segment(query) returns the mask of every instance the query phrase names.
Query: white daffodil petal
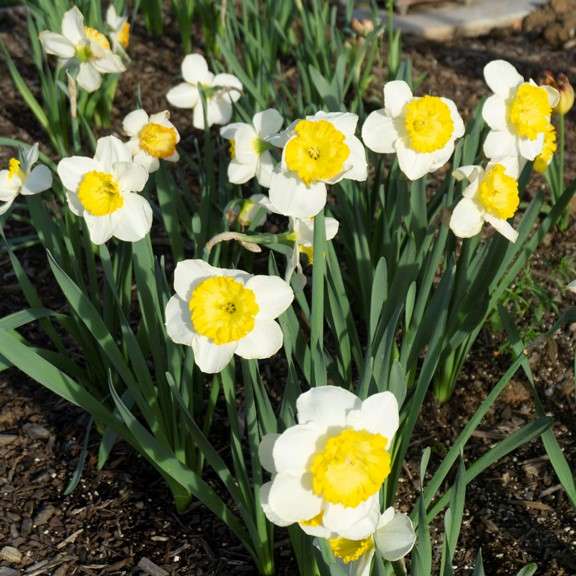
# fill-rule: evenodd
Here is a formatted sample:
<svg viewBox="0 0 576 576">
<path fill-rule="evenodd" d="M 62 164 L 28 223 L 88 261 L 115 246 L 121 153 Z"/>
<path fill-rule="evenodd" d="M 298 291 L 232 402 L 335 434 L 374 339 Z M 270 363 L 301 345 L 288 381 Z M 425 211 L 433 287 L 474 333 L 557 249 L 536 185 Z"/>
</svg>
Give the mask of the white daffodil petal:
<svg viewBox="0 0 576 576">
<path fill-rule="evenodd" d="M 242 94 L 243 86 L 239 79 L 234 75 L 226 73 L 221 73 L 214 76 L 212 83 L 212 87 L 221 87 L 225 89 L 216 97 L 221 97 L 230 102 L 236 102 Z"/>
<path fill-rule="evenodd" d="M 26 178 L 24 185 L 21 191 L 22 195 L 33 195 L 42 192 L 51 188 L 53 183 L 52 173 L 48 167 L 43 165 L 39 165 L 34 167 L 30 173 Z"/>
<path fill-rule="evenodd" d="M 353 540 L 359 540 L 370 536 L 375 530 L 380 517 L 379 506 L 379 494 L 377 493 L 355 507 L 347 507 L 337 504 L 328 504 L 324 512 L 323 523 L 326 527 L 335 532 L 342 537 Z"/>
<path fill-rule="evenodd" d="M 405 81 L 399 80 L 395 80 L 386 83 L 384 86 L 384 99 L 385 111 L 388 116 L 395 118 L 401 114 L 405 105 L 412 99 L 413 95 L 409 86 Z"/>
<path fill-rule="evenodd" d="M 258 158 L 256 149 L 256 145 L 258 137 L 254 128 L 250 125 L 246 124 L 241 124 L 236 130 L 234 136 L 234 144 L 235 155 L 234 159 L 241 163 L 248 164 L 255 164 Z"/>
<path fill-rule="evenodd" d="M 280 131 L 283 123 L 283 117 L 275 108 L 270 108 L 260 112 L 256 113 L 253 118 L 253 125 L 256 132 L 261 138 L 266 138 Z"/>
<path fill-rule="evenodd" d="M 63 17 L 61 30 L 63 35 L 74 45 L 80 44 L 85 38 L 84 17 L 79 9 L 75 5 L 73 8 L 65 12 Z"/>
<path fill-rule="evenodd" d="M 493 60 L 484 67 L 484 77 L 487 84 L 494 93 L 505 98 L 509 97 L 511 91 L 519 84 L 523 82 L 523 78 L 511 64 L 503 60 Z"/>
<path fill-rule="evenodd" d="M 374 152 L 381 153 L 393 153 L 395 149 L 394 145 L 399 136 L 392 118 L 386 114 L 384 109 L 371 112 L 366 119 L 362 127 L 362 139 L 365 145 Z"/>
<path fill-rule="evenodd" d="M 494 94 L 485 100 L 482 110 L 482 115 L 484 120 L 491 129 L 503 131 L 507 129 L 507 119 L 506 100 L 501 96 Z"/>
<path fill-rule="evenodd" d="M 0 202 L 4 202 L 3 203 L 0 207 L 0 215 L 2 215 L 6 213 L 10 208 L 14 202 L 17 196 L 17 194 L 7 199 L 1 198 L 0 197 Z"/>
<path fill-rule="evenodd" d="M 521 138 L 518 139 L 518 148 L 521 155 L 528 160 L 534 160 L 539 155 L 542 150 L 544 143 L 544 135 L 545 134 L 541 133 L 533 140 Z"/>
<path fill-rule="evenodd" d="M 243 164 L 233 160 L 228 164 L 227 174 L 230 183 L 239 185 L 247 182 L 255 176 L 256 170 L 256 164 Z"/>
<path fill-rule="evenodd" d="M 185 109 L 192 109 L 197 105 L 200 99 L 198 89 L 190 84 L 184 82 L 170 89 L 166 96 L 167 99 L 170 104 L 175 107 Z"/>
<path fill-rule="evenodd" d="M 275 276 L 255 275 L 250 278 L 246 284 L 246 288 L 253 290 L 259 309 L 256 319 L 271 320 L 276 318 L 286 311 L 293 301 L 294 295 L 292 289 L 286 281 L 279 277 Z"/>
<path fill-rule="evenodd" d="M 307 475 L 303 476 L 295 476 L 280 473 L 273 479 L 268 498 L 268 503 L 272 512 L 282 519 L 284 522 L 293 523 L 310 519 L 318 515 L 322 508 L 322 499 L 315 495 L 312 491 L 310 485 L 310 479 Z"/>
<path fill-rule="evenodd" d="M 322 524 L 314 525 L 299 523 L 300 529 L 306 534 L 316 538 L 322 538 L 327 539 L 331 538 L 336 537 L 336 534 L 322 525 Z"/>
<path fill-rule="evenodd" d="M 445 103 L 448 107 L 450 111 L 452 121 L 454 126 L 453 131 L 451 138 L 452 141 L 463 136 L 465 132 L 465 127 L 464 122 L 459 112 L 455 103 L 450 99 L 441 96 L 440 100 Z"/>
<path fill-rule="evenodd" d="M 398 139 L 395 144 L 399 166 L 401 170 L 406 176 L 410 180 L 414 181 L 421 178 L 430 172 L 435 162 L 435 157 L 433 153 L 419 153 L 406 146 L 402 139 Z"/>
<path fill-rule="evenodd" d="M 147 170 L 142 166 L 133 163 L 123 162 L 119 162 L 114 165 L 114 173 L 123 192 L 141 192 L 144 188 L 147 182 L 149 175 Z"/>
<path fill-rule="evenodd" d="M 381 525 L 379 524 L 374 536 L 375 545 L 379 552 L 385 560 L 392 562 L 399 560 L 408 554 L 412 549 L 416 540 L 416 535 L 410 518 L 406 515 L 401 513 L 395 512 L 391 520 Z"/>
<path fill-rule="evenodd" d="M 269 151 L 266 151 L 261 154 L 258 162 L 256 168 L 256 177 L 259 184 L 264 187 L 269 188 L 276 164 L 272 155 Z"/>
<path fill-rule="evenodd" d="M 72 213 L 77 216 L 82 216 L 84 212 L 84 208 L 77 196 L 75 192 L 67 191 L 66 196 L 68 206 Z"/>
<path fill-rule="evenodd" d="M 283 527 L 289 526 L 295 522 L 285 520 L 272 511 L 269 502 L 270 491 L 274 482 L 270 481 L 270 482 L 263 484 L 260 489 L 260 503 L 265 514 L 268 520 L 272 523 L 278 526 Z"/>
<path fill-rule="evenodd" d="M 174 272 L 174 288 L 179 297 L 187 302 L 190 298 L 192 290 L 198 282 L 207 278 L 213 275 L 218 275 L 220 270 L 212 266 L 208 263 L 200 259 L 190 259 L 178 262 Z"/>
<path fill-rule="evenodd" d="M 372 395 L 362 402 L 361 408 L 350 413 L 347 419 L 348 424 L 357 429 L 363 429 L 375 434 L 379 434 L 385 437 L 388 441 L 387 447 L 389 448 L 399 425 L 398 403 L 395 396 L 390 392 L 386 391 Z"/>
<path fill-rule="evenodd" d="M 488 133 L 484 142 L 483 149 L 484 153 L 487 158 L 501 158 L 517 154 L 516 139 L 509 131 L 499 131 L 493 130 Z"/>
<path fill-rule="evenodd" d="M 464 197 L 458 202 L 453 211 L 450 220 L 450 228 L 457 237 L 464 238 L 469 238 L 475 236 L 480 233 L 484 221 L 484 217 L 477 204 L 470 198 Z"/>
<path fill-rule="evenodd" d="M 551 108 L 555 108 L 558 104 L 560 99 L 560 94 L 558 90 L 551 86 L 545 85 L 541 87 L 546 90 Z"/>
<path fill-rule="evenodd" d="M 275 211 L 283 215 L 301 218 L 313 217 L 320 212 L 326 203 L 327 194 L 326 185 L 322 182 L 312 183 L 309 187 L 297 178 L 289 173 L 282 171 L 278 171 L 273 174 L 270 184 L 270 189 L 269 196 Z"/>
<path fill-rule="evenodd" d="M 123 121 L 123 131 L 129 136 L 133 137 L 137 137 L 139 133 L 142 129 L 149 121 L 149 117 L 145 110 L 141 109 L 138 109 L 133 111 L 126 115 Z"/>
<path fill-rule="evenodd" d="M 453 171 L 453 175 L 456 180 L 466 180 L 470 182 L 479 178 L 484 172 L 481 166 L 477 165 L 467 165 L 465 166 L 461 166 Z"/>
<path fill-rule="evenodd" d="M 510 223 L 503 219 L 497 218 L 487 213 L 484 216 L 485 221 L 489 223 L 493 227 L 503 236 L 508 240 L 513 243 L 515 243 L 518 237 L 518 232 L 514 229 Z"/>
<path fill-rule="evenodd" d="M 356 129 L 358 121 L 358 115 L 347 112 L 329 112 L 319 111 L 313 116 L 307 116 L 307 119 L 311 119 L 318 120 L 323 119 L 328 121 L 334 125 L 338 130 L 348 136 L 352 136 Z"/>
<path fill-rule="evenodd" d="M 192 342 L 192 348 L 194 352 L 195 362 L 201 371 L 205 373 L 214 374 L 222 371 L 228 364 L 231 360 L 237 347 L 237 342 L 233 342 L 226 344 L 218 345 L 213 343 L 204 336 L 199 336 Z"/>
<path fill-rule="evenodd" d="M 296 402 L 298 423 L 303 424 L 312 422 L 320 426 L 345 426 L 348 412 L 355 409 L 359 409 L 361 405 L 360 399 L 351 392 L 340 387 L 330 385 L 326 385 L 312 389 L 300 395 Z"/>
<path fill-rule="evenodd" d="M 85 211 L 84 216 L 85 223 L 88 229 L 91 242 L 97 245 L 105 244 L 112 237 L 114 232 L 113 225 L 110 215 L 104 216 L 94 216 L 86 212 Z"/>
<path fill-rule="evenodd" d="M 75 53 L 75 46 L 66 38 L 60 34 L 48 31 L 42 31 L 39 35 L 39 39 L 46 53 L 48 54 L 57 56 L 62 59 L 69 59 L 74 57 Z"/>
<path fill-rule="evenodd" d="M 347 179 L 359 181 L 363 181 L 367 180 L 368 168 L 365 149 L 361 141 L 356 137 L 352 135 L 346 139 L 346 144 L 351 152 L 345 164 L 350 168 L 345 172 L 344 177 Z"/>
<path fill-rule="evenodd" d="M 114 165 L 121 162 L 130 163 L 132 158 L 130 151 L 126 144 L 118 138 L 114 136 L 109 136 L 98 139 L 94 159 L 100 163 L 106 171 L 112 172 Z"/>
<path fill-rule="evenodd" d="M 165 324 L 167 333 L 171 340 L 178 344 L 192 346 L 194 340 L 197 336 L 192 327 L 187 303 L 181 299 L 178 295 L 173 295 L 167 303 L 165 310 Z"/>
<path fill-rule="evenodd" d="M 245 123 L 234 122 L 236 123 L 231 123 L 224 126 L 220 129 L 220 136 L 228 140 L 234 140 L 236 131 L 241 127 L 245 125 Z"/>
<path fill-rule="evenodd" d="M 92 63 L 95 69 L 99 72 L 103 74 L 108 74 L 121 73 L 127 70 L 119 55 L 106 51 L 103 57 L 93 60 Z"/>
<path fill-rule="evenodd" d="M 87 172 L 103 170 L 100 163 L 91 158 L 78 156 L 72 156 L 61 160 L 58 164 L 57 169 L 57 173 L 62 183 L 67 190 L 76 191 L 82 179 Z"/>
<path fill-rule="evenodd" d="M 206 60 L 201 54 L 188 54 L 183 60 L 181 66 L 182 77 L 183 77 L 185 81 L 191 84 L 205 83 L 211 77 Z"/>
<path fill-rule="evenodd" d="M 281 435 L 276 433 L 267 433 L 262 439 L 259 445 L 258 454 L 260 463 L 265 470 L 273 474 L 278 473 L 274 462 L 273 453 L 274 447 Z"/>
<path fill-rule="evenodd" d="M 290 427 L 278 438 L 274 446 L 272 455 L 275 469 L 278 473 L 288 473 L 295 476 L 304 474 L 309 465 L 310 459 L 318 449 L 319 445 L 324 429 L 319 427 L 314 424 L 303 424 Z"/>
<path fill-rule="evenodd" d="M 208 126 L 227 124 L 231 119 L 233 110 L 232 105 L 229 99 L 226 95 L 217 95 L 209 100 L 207 104 L 207 108 Z"/>
<path fill-rule="evenodd" d="M 79 70 L 76 80 L 79 86 L 89 93 L 96 91 L 100 88 L 102 81 L 100 73 L 93 67 L 91 63 L 80 63 Z"/>
<path fill-rule="evenodd" d="M 123 195 L 124 205 L 118 210 L 111 215 L 114 236 L 121 240 L 129 242 L 135 242 L 144 238 L 149 232 L 151 228 L 153 217 L 153 213 L 149 203 L 145 198 L 134 193 L 128 193 Z"/>
<path fill-rule="evenodd" d="M 235 353 L 245 359 L 262 359 L 271 357 L 281 349 L 283 342 L 283 333 L 278 323 L 272 320 L 264 320 L 256 319 L 254 327 L 247 335 L 238 342 L 238 347 Z"/>
</svg>

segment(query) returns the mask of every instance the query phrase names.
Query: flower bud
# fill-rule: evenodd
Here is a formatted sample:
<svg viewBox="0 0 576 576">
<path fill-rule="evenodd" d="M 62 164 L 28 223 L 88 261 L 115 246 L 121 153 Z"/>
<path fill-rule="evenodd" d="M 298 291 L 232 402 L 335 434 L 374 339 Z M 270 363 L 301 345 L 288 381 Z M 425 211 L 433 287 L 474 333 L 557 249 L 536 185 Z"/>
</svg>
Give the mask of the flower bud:
<svg viewBox="0 0 576 576">
<path fill-rule="evenodd" d="M 546 71 L 543 82 L 545 84 L 554 87 L 559 93 L 559 100 L 557 105 L 554 109 L 554 112 L 561 115 L 567 114 L 574 104 L 575 97 L 574 90 L 568 78 L 565 74 L 561 73 L 556 77 L 550 71 Z"/>
</svg>

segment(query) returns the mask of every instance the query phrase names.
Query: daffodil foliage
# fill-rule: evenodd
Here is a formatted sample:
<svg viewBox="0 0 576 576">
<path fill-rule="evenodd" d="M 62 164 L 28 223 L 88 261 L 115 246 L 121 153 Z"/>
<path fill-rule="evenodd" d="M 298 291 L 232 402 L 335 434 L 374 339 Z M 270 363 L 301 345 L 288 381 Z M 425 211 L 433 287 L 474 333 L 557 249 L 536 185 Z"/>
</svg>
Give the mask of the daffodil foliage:
<svg viewBox="0 0 576 576">
<path fill-rule="evenodd" d="M 102 128 L 113 116 L 115 88 L 130 61 L 133 15 L 122 1 L 103 10 L 99 2 L 28 0 L 31 55 L 42 90 L 32 91 L 7 53 L 8 72 L 47 136 L 38 146 L 1 138 L 12 157 L 0 172 L 0 229 L 3 245 L 29 307 L 0 319 L 0 371 L 13 366 L 62 397 L 88 411 L 100 439 L 98 466 L 104 467 L 119 438 L 141 453 L 164 479 L 180 512 L 196 500 L 228 526 L 262 575 L 276 573 L 276 549 L 290 539 L 294 573 L 305 575 L 433 574 L 433 558 L 441 557 L 440 575 L 451 575 L 468 484 L 497 460 L 540 435 L 562 487 L 576 505 L 574 480 L 533 386 L 537 416 L 472 462 L 466 444 L 509 381 L 521 368 L 533 383 L 512 318 L 501 311 L 516 358 L 441 458 L 424 446 L 412 511 L 396 496 L 406 456 L 428 392 L 435 391 L 438 401 L 449 401 L 462 367 L 486 321 L 547 233 L 562 220 L 576 184 L 565 185 L 563 116 L 570 101 L 565 79 L 556 87 L 527 79 L 507 61 L 495 60 L 476 72 L 486 80 L 484 103 L 467 118 L 448 94 L 429 94 L 413 85 L 410 63 L 398 61 L 399 36 L 376 20 L 354 20 L 351 3 L 245 0 L 240 8 L 226 2 L 214 19 L 215 3 L 172 2 L 181 34 L 193 51 L 182 56 L 179 77 L 170 78 L 161 109 L 144 109 L 135 98 L 132 111 L 110 129 Z M 20 264 L 24 249 L 34 249 L 44 260 L 66 306 L 53 309 L 43 303 L 35 275 Z M 144 16 L 154 34 L 163 33 L 161 3 L 143 2 Z M 444 512 L 442 551 L 434 555 L 428 525 Z M 384 38 L 388 39 L 390 78 L 374 78 Z M 189 40 L 193 13 L 203 22 L 204 43 Z M 27 340 L 29 323 L 36 323 L 43 334 L 43 348 Z M 16 236 L 11 217 L 30 224 L 26 236 Z M 531 169 L 542 173 L 548 187 L 537 185 Z M 187 124 L 174 121 L 172 110 L 188 116 Z M 484 574 L 480 554 L 475 573 Z"/>
</svg>

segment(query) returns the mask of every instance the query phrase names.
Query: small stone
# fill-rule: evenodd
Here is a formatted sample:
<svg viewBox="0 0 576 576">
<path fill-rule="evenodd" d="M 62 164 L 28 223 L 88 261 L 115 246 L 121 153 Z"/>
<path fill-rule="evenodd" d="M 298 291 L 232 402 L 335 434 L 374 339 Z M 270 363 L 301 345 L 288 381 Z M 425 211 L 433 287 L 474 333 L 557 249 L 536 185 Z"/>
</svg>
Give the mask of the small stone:
<svg viewBox="0 0 576 576">
<path fill-rule="evenodd" d="M 44 427 L 37 424 L 30 423 L 23 425 L 23 430 L 33 439 L 42 440 L 46 440 L 50 439 L 52 435 L 49 430 Z"/>
<path fill-rule="evenodd" d="M 20 551 L 16 548 L 11 546 L 4 546 L 0 551 L 0 559 L 12 564 L 19 564 L 22 560 L 22 555 Z"/>
<path fill-rule="evenodd" d="M 46 524 L 50 519 L 57 511 L 55 507 L 49 504 L 41 509 L 36 515 L 33 520 L 33 526 L 40 526 Z"/>
<path fill-rule="evenodd" d="M 4 433 L 6 434 L 0 434 L 0 446 L 8 445 L 9 444 L 13 443 L 18 440 L 18 435 L 14 434 L 10 434 Z"/>
</svg>

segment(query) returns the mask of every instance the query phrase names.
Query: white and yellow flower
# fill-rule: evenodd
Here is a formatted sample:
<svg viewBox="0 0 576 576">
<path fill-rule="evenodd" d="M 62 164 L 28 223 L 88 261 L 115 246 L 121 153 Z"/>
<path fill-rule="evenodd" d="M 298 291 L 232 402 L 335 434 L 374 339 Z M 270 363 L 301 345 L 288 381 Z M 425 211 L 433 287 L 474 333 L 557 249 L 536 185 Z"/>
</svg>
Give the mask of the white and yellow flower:
<svg viewBox="0 0 576 576">
<path fill-rule="evenodd" d="M 150 230 L 153 217 L 152 210 L 147 200 L 137 193 L 143 190 L 148 179 L 148 173 L 145 168 L 134 163 L 128 146 L 112 135 L 98 140 L 94 158 L 76 156 L 65 158 L 58 163 L 57 172 L 67 192 L 69 207 L 75 215 L 83 217 L 87 226 L 93 244 L 103 244 L 113 236 L 124 241 L 135 242 L 145 237 Z"/>
<path fill-rule="evenodd" d="M 19 158 L 12 158 L 9 160 L 8 169 L 0 171 L 0 209 L 0 215 L 6 213 L 19 195 L 28 196 L 37 194 L 51 188 L 53 180 L 51 171 L 45 165 L 41 165 L 34 166 L 38 159 L 38 144 L 31 147 Z"/>
<path fill-rule="evenodd" d="M 215 268 L 201 259 L 181 261 L 176 267 L 174 278 L 175 295 L 168 302 L 165 313 L 167 334 L 174 342 L 192 347 L 196 363 L 202 372 L 219 373 L 230 361 L 234 354 L 247 359 L 267 358 L 275 354 L 283 345 L 283 333 L 275 319 L 289 307 L 293 299 L 293 292 L 289 285 L 279 277 L 259 275 L 254 276 L 239 270 Z"/>
<path fill-rule="evenodd" d="M 170 120 L 170 112 L 164 111 L 150 116 L 142 109 L 137 109 L 127 115 L 123 121 L 123 130 L 131 138 L 127 144 L 133 156 L 134 162 L 145 167 L 151 173 L 159 169 L 161 159 L 172 162 L 179 161 L 179 156 L 176 147 L 180 140 L 180 136 L 177 130 Z"/>
<path fill-rule="evenodd" d="M 299 259 L 299 254 L 305 254 L 309 264 L 313 264 L 314 218 L 290 218 L 290 229 L 289 238 L 294 241 L 295 247 L 295 259 Z M 331 217 L 325 217 L 325 237 L 326 241 L 330 241 L 337 235 L 339 227 L 339 221 Z"/>
<path fill-rule="evenodd" d="M 270 200 L 266 195 L 260 194 L 252 194 L 249 198 L 242 201 L 240 207 L 237 218 L 238 222 L 242 227 L 246 228 L 251 226 L 256 227 L 262 226 L 266 221 L 268 213 L 272 211 Z"/>
<path fill-rule="evenodd" d="M 483 118 L 490 128 L 484 144 L 484 154 L 491 159 L 497 159 L 513 156 L 519 156 L 527 160 L 533 160 L 542 152 L 546 134 L 549 129 L 552 110 L 559 102 L 559 92 L 551 86 L 539 86 L 532 80 L 526 82 L 511 64 L 503 60 L 495 60 L 488 63 L 484 69 L 485 81 L 494 94 L 485 101 L 482 111 Z"/>
<path fill-rule="evenodd" d="M 122 53 L 129 47 L 131 28 L 127 15 L 119 16 L 114 5 L 111 3 L 106 12 L 106 22 L 110 30 L 110 38 L 111 38 L 114 51 Z"/>
<path fill-rule="evenodd" d="M 39 38 L 47 54 L 56 55 L 64 66 L 71 67 L 77 64 L 78 68 L 76 79 L 79 86 L 88 92 L 95 92 L 102 84 L 102 74 L 123 73 L 126 69 L 120 57 L 112 52 L 109 42 L 105 35 L 95 29 L 84 25 L 84 17 L 76 6 L 64 14 L 62 25 L 61 34 L 49 31 L 40 32 Z"/>
<path fill-rule="evenodd" d="M 407 515 L 397 512 L 393 507 L 389 507 L 380 515 L 374 532 L 365 538 L 358 540 L 353 540 L 340 537 L 333 537 L 328 539 L 329 546 L 344 572 L 349 576 L 369 576 L 374 555 L 377 549 L 383 559 L 392 562 L 398 561 L 411 551 L 416 541 L 416 535 L 411 520 Z"/>
<path fill-rule="evenodd" d="M 470 238 L 480 233 L 484 222 L 488 222 L 501 234 L 511 242 L 515 242 L 518 234 L 507 220 L 514 216 L 520 204 L 518 185 L 518 161 L 513 158 L 490 162 L 485 169 L 477 165 L 463 166 L 454 171 L 454 177 L 460 180 L 468 180 L 468 185 L 463 192 L 463 197 L 454 208 L 450 221 L 450 227 L 456 236 L 463 238 Z"/>
<path fill-rule="evenodd" d="M 167 98 L 170 104 L 178 108 L 193 109 L 193 127 L 200 129 L 204 129 L 204 110 L 201 95 L 202 91 L 207 102 L 206 115 L 208 126 L 228 124 L 232 116 L 232 104 L 240 98 L 243 87 L 239 79 L 235 75 L 224 73 L 214 75 L 208 68 L 208 64 L 201 54 L 189 54 L 184 59 L 181 66 L 182 75 L 185 81 L 168 91 Z"/>
<path fill-rule="evenodd" d="M 535 158 L 533 166 L 536 171 L 540 173 L 544 173 L 550 164 L 557 149 L 556 128 L 551 122 L 544 133 L 544 140 L 542 148 L 537 157 Z"/>
<path fill-rule="evenodd" d="M 268 519 L 276 525 L 285 526 L 297 523 L 306 533 L 325 538 L 339 537 L 354 540 L 361 540 L 373 534 L 380 518 L 379 491 L 390 471 L 390 447 L 399 424 L 398 403 L 391 392 L 378 393 L 363 401 L 347 390 L 334 386 L 321 386 L 302 394 L 296 402 L 298 423 L 279 434 L 268 435 L 263 438 L 259 451 L 261 465 L 273 475 L 272 480 L 262 486 L 260 498 L 263 509 Z"/>
<path fill-rule="evenodd" d="M 427 95 L 420 97 L 414 97 L 408 83 L 400 80 L 387 82 L 384 86 L 384 108 L 373 112 L 368 116 L 362 127 L 362 139 L 367 147 L 377 153 L 389 154 L 396 153 L 400 169 L 411 180 L 416 180 L 439 169 L 449 160 L 453 153 L 456 140 L 464 135 L 465 129 L 463 121 L 453 101 L 447 98 Z"/>
<path fill-rule="evenodd" d="M 269 187 L 275 165 L 274 159 L 270 151 L 273 146 L 269 140 L 280 132 L 283 122 L 283 118 L 277 110 L 271 108 L 255 114 L 253 118 L 252 124 L 244 123 L 234 123 L 221 128 L 220 132 L 221 136 L 230 141 L 230 152 L 231 160 L 228 167 L 228 180 L 234 184 L 242 184 L 256 177 L 259 184 L 264 187 Z"/>
<path fill-rule="evenodd" d="M 344 179 L 363 181 L 367 179 L 367 165 L 365 151 L 361 141 L 354 135 L 358 119 L 357 115 L 350 113 L 331 113 L 320 112 L 294 123 L 275 141 L 283 147 L 281 166 L 271 178 L 269 197 L 277 213 L 298 218 L 310 218 L 319 213 L 327 203 L 327 184 L 334 184 Z"/>
</svg>

